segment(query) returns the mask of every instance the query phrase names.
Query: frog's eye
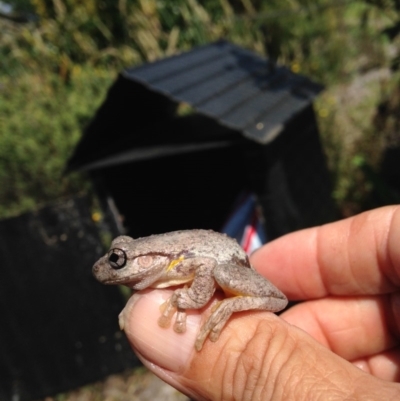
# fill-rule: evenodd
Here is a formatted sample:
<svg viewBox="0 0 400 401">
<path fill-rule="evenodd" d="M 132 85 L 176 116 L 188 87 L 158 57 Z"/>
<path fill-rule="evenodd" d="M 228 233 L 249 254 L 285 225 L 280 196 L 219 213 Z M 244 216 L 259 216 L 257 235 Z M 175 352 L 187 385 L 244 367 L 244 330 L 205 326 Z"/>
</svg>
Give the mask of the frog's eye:
<svg viewBox="0 0 400 401">
<path fill-rule="evenodd" d="M 149 267 L 152 265 L 153 261 L 153 257 L 148 255 L 144 255 L 137 258 L 137 263 L 142 267 Z"/>
<path fill-rule="evenodd" d="M 122 250 L 118 248 L 114 248 L 109 251 L 108 256 L 108 261 L 110 265 L 113 269 L 119 269 L 123 268 L 126 264 L 127 260 L 127 256 L 125 252 Z"/>
</svg>

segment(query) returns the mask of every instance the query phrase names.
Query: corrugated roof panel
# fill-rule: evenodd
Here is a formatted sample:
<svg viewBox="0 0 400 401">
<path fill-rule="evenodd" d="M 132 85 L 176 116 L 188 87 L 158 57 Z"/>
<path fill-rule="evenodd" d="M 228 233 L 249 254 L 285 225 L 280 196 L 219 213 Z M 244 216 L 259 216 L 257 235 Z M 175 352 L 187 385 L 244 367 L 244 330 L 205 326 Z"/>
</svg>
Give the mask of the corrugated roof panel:
<svg viewBox="0 0 400 401">
<path fill-rule="evenodd" d="M 183 97 L 185 99 L 186 93 L 181 93 L 189 88 L 194 103 L 198 103 L 198 97 L 200 93 L 204 93 L 204 89 L 203 85 L 213 80 L 216 85 L 223 85 L 227 77 L 231 85 L 245 77 L 249 78 L 251 74 L 255 73 L 261 69 L 265 68 L 265 61 L 258 59 L 249 59 L 245 61 L 246 65 L 245 71 L 237 62 L 237 57 L 231 54 L 220 52 L 217 53 L 209 51 L 206 59 L 196 57 L 186 60 L 183 64 L 185 68 L 183 68 L 180 62 L 178 67 L 175 62 L 176 57 L 165 59 L 170 61 L 170 67 L 175 65 L 174 72 L 169 71 L 169 67 L 165 72 L 165 67 L 157 63 L 157 68 L 152 68 L 155 64 L 147 64 L 149 71 L 143 65 L 139 71 L 135 70 L 130 70 L 128 74 L 129 77 L 142 82 L 150 86 L 156 86 L 157 90 L 163 93 L 174 96 L 178 99 Z M 208 92 L 208 96 L 215 96 L 215 88 Z M 196 49 L 193 52 L 188 54 L 196 53 Z"/>
<path fill-rule="evenodd" d="M 298 111 L 298 106 L 294 105 L 301 105 L 305 106 L 309 103 L 308 99 L 301 98 L 291 93 L 291 88 L 290 81 L 294 81 L 289 78 L 276 89 L 271 90 L 269 86 L 264 90 L 259 90 L 254 97 L 241 104 L 239 109 L 232 110 L 228 115 L 224 115 L 225 119 L 230 121 L 233 125 L 240 125 L 243 129 L 248 128 L 252 124 L 258 124 L 259 122 L 276 119 L 277 114 L 287 116 L 292 114 L 293 107 Z M 287 120 L 282 120 L 281 124 Z"/>
<path fill-rule="evenodd" d="M 214 102 L 223 103 L 227 101 L 236 103 L 245 101 L 246 92 L 257 90 L 257 81 L 256 76 L 260 70 L 259 65 L 251 65 L 248 70 L 240 69 L 233 65 L 230 69 L 228 65 L 216 75 L 202 82 L 199 85 L 187 87 L 180 95 L 186 99 L 191 97 L 193 106 L 200 106 L 208 102 L 204 109 L 214 107 Z M 236 91 L 236 93 L 230 92 L 231 91 Z M 250 92 L 247 96 L 251 96 Z"/>
<path fill-rule="evenodd" d="M 264 141 L 268 142 L 273 140 L 282 130 L 284 127 L 283 121 L 288 121 L 304 108 L 310 102 L 290 97 L 285 97 L 280 100 L 285 101 L 285 107 L 278 103 L 268 110 L 268 114 L 262 115 L 252 124 L 250 124 L 242 130 L 246 136 L 250 138 L 260 138 L 260 141 Z"/>
<path fill-rule="evenodd" d="M 189 98 L 194 100 L 192 104 L 195 107 L 199 106 L 203 103 L 205 103 L 209 100 L 216 97 L 216 94 L 220 94 L 232 87 L 238 84 L 239 82 L 248 77 L 248 73 L 242 70 L 235 69 L 228 74 L 221 76 L 221 74 L 211 77 L 209 80 L 203 81 L 201 85 L 187 87 L 178 95 L 185 99 Z"/>
<path fill-rule="evenodd" d="M 272 68 L 267 60 L 249 51 L 226 42 L 221 41 L 206 46 L 200 47 L 186 53 L 132 69 L 126 70 L 125 74 L 128 78 L 146 85 L 150 90 L 164 94 L 175 101 L 189 103 L 199 112 L 213 118 L 221 124 L 243 132 L 250 138 L 261 143 L 268 143 L 277 133 L 277 127 L 283 127 L 288 120 L 310 104 L 312 100 L 323 88 L 319 85 L 314 83 L 305 77 L 293 73 L 285 67 L 279 66 Z"/>
<path fill-rule="evenodd" d="M 237 125 L 244 129 L 250 126 L 258 123 L 262 120 L 269 120 L 274 118 L 274 114 L 280 111 L 282 101 L 290 101 L 290 95 L 286 92 L 280 92 L 276 93 L 264 92 L 259 95 L 249 100 L 238 109 L 234 109 L 228 115 L 224 116 L 226 120 L 230 121 L 233 125 Z"/>
<path fill-rule="evenodd" d="M 172 95 L 175 97 L 179 97 L 180 93 L 189 87 L 194 88 L 201 88 L 203 82 L 206 82 L 217 75 L 221 75 L 222 65 L 221 60 L 215 60 L 211 63 L 200 64 L 195 66 L 191 69 L 183 71 L 178 75 L 171 75 L 164 79 L 157 82 L 157 89 L 165 94 Z"/>
<path fill-rule="evenodd" d="M 202 46 L 197 48 L 192 51 L 159 60 L 153 63 L 147 63 L 137 67 L 127 69 L 126 72 L 129 76 L 146 83 L 155 83 L 165 79 L 172 75 L 179 75 L 183 72 L 202 64 L 212 63 L 214 60 L 225 56 L 221 52 L 218 45 L 216 43 L 212 45 Z"/>
<path fill-rule="evenodd" d="M 271 73 L 267 78 L 262 80 L 260 85 L 258 81 L 249 77 L 235 86 L 232 86 L 229 91 L 223 93 L 204 104 L 199 106 L 198 110 L 209 115 L 215 114 L 220 116 L 228 125 L 242 129 L 246 128 L 251 122 L 258 121 L 260 114 L 269 114 L 268 110 L 274 106 L 282 96 L 288 96 L 288 91 L 281 87 L 277 90 L 271 90 L 270 88 L 273 82 Z M 282 76 L 281 72 L 277 77 Z"/>
<path fill-rule="evenodd" d="M 207 101 L 198 106 L 199 111 L 205 112 L 205 113 L 223 118 L 223 116 L 228 115 L 231 110 L 240 108 L 251 99 L 260 93 L 259 88 L 253 83 L 246 81 L 240 81 L 237 85 L 229 86 L 229 90 L 226 90 L 211 98 Z"/>
</svg>

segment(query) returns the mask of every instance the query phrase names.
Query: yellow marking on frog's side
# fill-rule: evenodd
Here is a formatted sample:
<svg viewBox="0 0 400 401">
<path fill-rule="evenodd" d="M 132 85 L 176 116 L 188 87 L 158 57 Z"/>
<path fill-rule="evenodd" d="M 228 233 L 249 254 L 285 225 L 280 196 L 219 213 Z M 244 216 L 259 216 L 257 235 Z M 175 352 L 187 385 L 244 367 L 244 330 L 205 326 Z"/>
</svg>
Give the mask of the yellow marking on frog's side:
<svg viewBox="0 0 400 401">
<path fill-rule="evenodd" d="M 171 261 L 166 270 L 167 270 L 167 272 L 171 271 L 175 266 L 184 260 L 184 256 L 182 255 L 177 259 L 175 259 Z"/>
</svg>

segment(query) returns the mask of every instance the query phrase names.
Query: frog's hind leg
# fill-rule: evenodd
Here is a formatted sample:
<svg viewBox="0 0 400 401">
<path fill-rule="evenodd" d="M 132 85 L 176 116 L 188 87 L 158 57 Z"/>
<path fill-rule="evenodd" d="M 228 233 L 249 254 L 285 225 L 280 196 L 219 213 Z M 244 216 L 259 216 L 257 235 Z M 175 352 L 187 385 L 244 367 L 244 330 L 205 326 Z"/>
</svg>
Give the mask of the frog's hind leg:
<svg viewBox="0 0 400 401">
<path fill-rule="evenodd" d="M 216 341 L 219 337 L 220 333 L 232 314 L 236 312 L 250 310 L 265 310 L 275 312 L 284 308 L 287 304 L 287 298 L 275 286 L 255 271 L 249 268 L 244 268 L 239 266 L 227 265 L 220 265 L 214 271 L 214 276 L 216 281 L 229 298 L 226 298 L 215 306 L 211 315 L 201 328 L 195 344 L 197 350 L 201 349 L 208 335 L 211 341 Z"/>
<path fill-rule="evenodd" d="M 211 315 L 201 328 L 197 337 L 195 344 L 196 350 L 200 351 L 207 336 L 213 342 L 217 341 L 223 328 L 226 324 L 233 313 L 236 312 L 251 310 L 270 310 L 271 306 L 271 303 L 276 305 L 276 309 L 280 310 L 282 305 L 283 305 L 282 300 L 275 302 L 274 299 L 243 296 L 238 296 L 236 297 L 228 298 L 218 303 Z"/>
</svg>

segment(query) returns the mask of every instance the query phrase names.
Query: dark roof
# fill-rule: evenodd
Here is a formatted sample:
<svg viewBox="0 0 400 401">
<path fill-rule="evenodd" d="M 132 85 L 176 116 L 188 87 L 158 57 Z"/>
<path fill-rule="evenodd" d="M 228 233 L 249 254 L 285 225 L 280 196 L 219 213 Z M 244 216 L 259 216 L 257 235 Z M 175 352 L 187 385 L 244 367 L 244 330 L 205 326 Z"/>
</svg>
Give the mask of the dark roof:
<svg viewBox="0 0 400 401">
<path fill-rule="evenodd" d="M 270 142 L 279 134 L 290 119 L 311 104 L 312 100 L 323 88 L 304 76 L 292 73 L 287 67 L 276 66 L 254 53 L 225 41 L 219 41 L 184 53 L 123 71 L 109 90 L 107 97 L 88 126 L 67 165 L 67 170 L 90 170 L 157 157 L 215 148 L 245 141 L 244 137 L 262 145 Z M 176 114 L 177 103 L 187 103 L 198 113 L 183 117 Z"/>
<path fill-rule="evenodd" d="M 281 66 L 274 66 L 265 59 L 254 53 L 225 41 L 219 41 L 215 43 L 196 48 L 188 52 L 152 63 L 128 69 L 123 74 L 126 78 L 143 84 L 153 91 L 166 95 L 175 101 L 188 103 L 199 112 L 214 119 L 221 124 L 243 133 L 248 138 L 260 143 L 267 143 L 275 138 L 289 119 L 309 105 L 314 97 L 322 90 L 322 86 L 303 76 L 292 73 L 288 68 Z"/>
</svg>

